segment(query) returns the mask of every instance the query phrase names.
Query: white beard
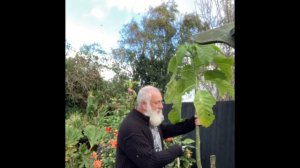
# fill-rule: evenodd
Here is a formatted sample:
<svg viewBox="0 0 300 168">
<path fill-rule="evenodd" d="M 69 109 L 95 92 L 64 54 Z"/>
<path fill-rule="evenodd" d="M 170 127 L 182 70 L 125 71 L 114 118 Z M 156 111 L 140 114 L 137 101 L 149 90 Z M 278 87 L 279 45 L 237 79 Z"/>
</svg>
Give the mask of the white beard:
<svg viewBox="0 0 300 168">
<path fill-rule="evenodd" d="M 156 127 L 160 125 L 164 119 L 164 117 L 162 111 L 163 110 L 158 110 L 156 111 L 152 110 L 151 106 L 149 105 L 148 104 L 146 113 L 150 118 L 150 123 L 151 125 Z"/>
</svg>

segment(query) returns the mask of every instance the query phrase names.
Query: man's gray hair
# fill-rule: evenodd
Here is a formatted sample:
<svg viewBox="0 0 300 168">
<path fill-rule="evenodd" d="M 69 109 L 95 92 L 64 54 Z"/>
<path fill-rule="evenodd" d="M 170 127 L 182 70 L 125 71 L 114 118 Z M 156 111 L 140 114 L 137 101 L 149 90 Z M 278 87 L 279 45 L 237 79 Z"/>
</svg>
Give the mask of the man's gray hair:
<svg viewBox="0 0 300 168">
<path fill-rule="evenodd" d="M 142 102 L 146 102 L 149 103 L 152 97 L 152 93 L 155 92 L 160 92 L 160 90 L 158 88 L 148 85 L 144 87 L 139 90 L 137 97 L 137 107 L 139 107 Z"/>
</svg>

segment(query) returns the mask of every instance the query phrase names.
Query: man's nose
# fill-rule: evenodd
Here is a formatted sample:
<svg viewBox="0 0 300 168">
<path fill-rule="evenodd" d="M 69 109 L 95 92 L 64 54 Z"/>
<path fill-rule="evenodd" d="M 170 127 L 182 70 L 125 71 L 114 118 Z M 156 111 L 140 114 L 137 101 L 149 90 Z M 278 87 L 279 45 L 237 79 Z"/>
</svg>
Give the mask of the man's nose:
<svg viewBox="0 0 300 168">
<path fill-rule="evenodd" d="M 160 101 L 159 106 L 158 108 L 162 110 L 163 108 L 163 103 L 161 102 Z"/>
</svg>

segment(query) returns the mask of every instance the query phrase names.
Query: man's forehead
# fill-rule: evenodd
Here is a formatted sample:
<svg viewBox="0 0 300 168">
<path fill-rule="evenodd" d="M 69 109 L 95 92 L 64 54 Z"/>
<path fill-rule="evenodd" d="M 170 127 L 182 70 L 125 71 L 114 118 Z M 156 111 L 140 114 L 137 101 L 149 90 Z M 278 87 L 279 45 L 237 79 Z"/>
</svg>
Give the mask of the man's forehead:
<svg viewBox="0 0 300 168">
<path fill-rule="evenodd" d="M 154 92 L 152 95 L 152 100 L 155 101 L 161 101 L 162 100 L 162 96 L 160 92 Z"/>
</svg>

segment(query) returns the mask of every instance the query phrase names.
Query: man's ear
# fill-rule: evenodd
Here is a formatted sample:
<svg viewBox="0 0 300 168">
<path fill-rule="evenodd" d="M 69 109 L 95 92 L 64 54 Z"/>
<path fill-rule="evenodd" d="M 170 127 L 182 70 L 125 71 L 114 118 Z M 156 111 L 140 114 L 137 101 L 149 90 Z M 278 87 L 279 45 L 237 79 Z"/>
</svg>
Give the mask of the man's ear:
<svg viewBox="0 0 300 168">
<path fill-rule="evenodd" d="M 142 109 L 145 111 L 147 109 L 147 105 L 146 102 L 142 102 L 141 105 Z"/>
</svg>

